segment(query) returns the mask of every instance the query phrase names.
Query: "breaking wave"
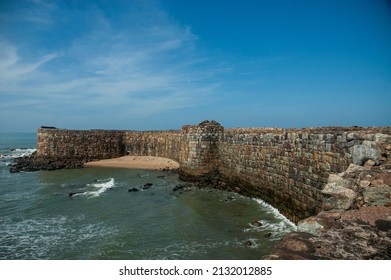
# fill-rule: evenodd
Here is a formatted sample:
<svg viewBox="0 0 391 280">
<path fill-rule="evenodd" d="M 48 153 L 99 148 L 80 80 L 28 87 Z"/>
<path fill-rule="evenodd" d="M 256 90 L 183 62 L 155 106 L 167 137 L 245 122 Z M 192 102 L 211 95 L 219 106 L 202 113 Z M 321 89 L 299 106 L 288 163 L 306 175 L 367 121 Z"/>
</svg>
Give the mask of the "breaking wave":
<svg viewBox="0 0 391 280">
<path fill-rule="evenodd" d="M 50 218 L 28 219 L 16 223 L 9 221 L 4 221 L 0 228 L 0 259 L 49 259 L 56 258 L 59 250 L 65 251 L 69 254 L 68 258 L 74 258 L 74 255 L 80 255 L 80 245 L 94 242 L 98 239 L 113 235 L 118 230 L 106 226 L 102 223 L 89 223 L 84 215 L 78 217 L 70 218 L 63 216 L 59 216 Z M 90 258 L 87 254 L 84 258 Z"/>
<path fill-rule="evenodd" d="M 0 155 L 0 166 L 9 166 L 12 162 L 14 159 L 26 156 L 29 156 L 33 154 L 37 149 L 33 148 L 18 148 L 16 149 L 11 149 L 6 151 L 2 151 L 2 152 Z"/>
<path fill-rule="evenodd" d="M 87 184 L 88 187 L 92 187 L 94 189 L 93 190 L 82 193 L 88 197 L 98 197 L 103 193 L 110 189 L 111 189 L 115 186 L 115 182 L 114 178 L 108 178 L 110 179 L 101 180 L 97 180 L 97 182 L 91 184 Z"/>
<path fill-rule="evenodd" d="M 0 159 L 12 159 L 21 157 L 28 156 L 34 153 L 37 149 L 33 148 L 18 148 L 16 149 L 12 149 L 6 154 L 0 154 Z"/>
<path fill-rule="evenodd" d="M 271 219 L 263 219 L 258 221 L 258 225 L 249 224 L 250 228 L 245 229 L 244 231 L 269 231 L 271 235 L 271 240 L 278 240 L 286 234 L 293 231 L 297 231 L 297 226 L 291 221 L 282 214 L 275 208 L 269 204 L 260 199 L 254 199 L 257 203 L 261 205 L 262 209 L 268 214 L 271 215 Z"/>
</svg>

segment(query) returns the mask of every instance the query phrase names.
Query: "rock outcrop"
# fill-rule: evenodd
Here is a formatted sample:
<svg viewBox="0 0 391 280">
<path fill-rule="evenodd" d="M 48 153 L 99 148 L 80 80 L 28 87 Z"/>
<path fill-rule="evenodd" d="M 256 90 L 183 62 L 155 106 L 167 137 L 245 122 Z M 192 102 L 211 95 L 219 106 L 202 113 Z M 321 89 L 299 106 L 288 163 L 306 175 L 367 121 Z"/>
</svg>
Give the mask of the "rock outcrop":
<svg viewBox="0 0 391 280">
<path fill-rule="evenodd" d="M 391 259 L 391 170 L 387 168 L 390 163 L 383 160 L 384 165 L 366 164 L 370 159 L 375 162 L 376 158 L 371 158 L 366 154 L 366 161 L 360 161 L 364 166 L 351 164 L 347 170 L 340 174 L 330 174 L 328 182 L 322 191 L 325 196 L 323 208 L 325 210 L 316 215 L 303 220 L 298 223 L 298 230 L 287 235 L 283 239 L 270 255 L 264 257 L 264 259 L 381 259 Z"/>
<path fill-rule="evenodd" d="M 55 158 L 41 157 L 35 153 L 30 156 L 26 156 L 15 159 L 14 163 L 11 165 L 10 170 L 11 173 L 22 172 L 29 172 L 41 170 L 69 169 L 82 168 L 85 162 L 89 161 L 89 159 L 82 157 L 63 157 L 59 158 L 59 157 Z"/>
</svg>

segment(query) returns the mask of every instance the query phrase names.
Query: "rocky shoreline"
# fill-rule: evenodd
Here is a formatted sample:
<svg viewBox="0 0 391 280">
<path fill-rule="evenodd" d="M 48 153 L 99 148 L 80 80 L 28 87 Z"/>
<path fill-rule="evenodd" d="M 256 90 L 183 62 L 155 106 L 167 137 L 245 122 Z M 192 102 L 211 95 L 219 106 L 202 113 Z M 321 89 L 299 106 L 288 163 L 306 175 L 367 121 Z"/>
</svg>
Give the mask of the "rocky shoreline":
<svg viewBox="0 0 391 280">
<path fill-rule="evenodd" d="M 90 161 L 90 160 L 83 157 L 75 157 L 53 158 L 41 157 L 37 156 L 36 152 L 29 156 L 25 156 L 15 159 L 14 162 L 10 167 L 10 173 L 25 172 L 32 172 L 42 170 L 70 169 L 81 168 L 83 167 L 84 163 Z"/>
<path fill-rule="evenodd" d="M 391 259 L 391 161 L 387 160 L 379 162 L 368 160 L 361 166 L 352 163 L 345 172 L 338 174 L 330 174 L 328 181 L 322 191 L 324 198 L 322 207 L 323 211 L 316 215 L 305 219 L 298 222 L 298 231 L 287 234 L 274 249 L 270 255 L 262 257 L 269 260 L 288 259 L 351 259 L 355 260 L 364 259 Z M 55 159 L 40 157 L 34 154 L 16 159 L 14 164 L 10 168 L 10 172 L 28 172 L 40 170 L 51 170 L 69 168 L 82 168 L 85 162 L 93 160 L 84 158 L 59 158 Z M 230 188 L 217 172 L 195 181 L 195 178 L 188 178 L 180 173 L 183 181 L 194 181 L 196 187 L 214 186 L 219 189 L 224 189 L 239 192 L 235 187 Z"/>
<path fill-rule="evenodd" d="M 377 166 L 371 161 L 367 161 L 364 167 L 351 164 L 347 170 L 340 174 L 331 174 L 328 183 L 322 191 L 325 197 L 323 206 L 324 210 L 317 215 L 310 217 L 299 222 L 297 232 L 288 233 L 270 255 L 263 257 L 263 259 L 275 260 L 282 259 L 349 259 L 353 260 L 378 259 L 386 260 L 391 259 L 391 171 L 388 164 Z"/>
</svg>

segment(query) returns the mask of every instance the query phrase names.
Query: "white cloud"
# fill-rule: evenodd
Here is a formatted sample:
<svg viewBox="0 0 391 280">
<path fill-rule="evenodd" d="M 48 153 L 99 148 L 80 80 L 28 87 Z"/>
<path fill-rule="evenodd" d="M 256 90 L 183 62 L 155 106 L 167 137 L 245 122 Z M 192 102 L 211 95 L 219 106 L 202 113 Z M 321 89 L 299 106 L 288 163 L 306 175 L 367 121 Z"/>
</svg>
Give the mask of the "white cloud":
<svg viewBox="0 0 391 280">
<path fill-rule="evenodd" d="M 132 24 L 131 20 L 122 24 L 120 28 L 114 28 L 111 20 L 98 10 L 84 14 L 88 18 L 83 20 L 97 24 L 88 26 L 81 36 L 71 38 L 66 48 L 55 49 L 34 59 L 21 56 L 17 46 L 5 40 L 0 41 L 1 46 L 0 55 L 0 94 L 8 98 L 2 98 L 0 110 L 15 110 L 18 105 L 34 106 L 43 112 L 67 115 L 71 118 L 75 117 L 69 112 L 79 107 L 84 112 L 93 114 L 100 108 L 111 108 L 127 118 L 134 116 L 139 117 L 146 114 L 153 114 L 173 109 L 190 108 L 207 102 L 219 84 L 209 80 L 217 71 L 211 67 L 207 70 L 203 67 L 195 67 L 201 64 L 208 64 L 208 59 L 198 55 L 195 46 L 197 38 L 188 26 L 183 27 L 173 22 L 160 10 L 154 8 L 147 13 L 153 19 L 152 23 Z M 147 20 L 138 14 L 136 18 Z M 134 15 L 128 14 L 129 19 Z"/>
<path fill-rule="evenodd" d="M 27 63 L 20 61 L 20 57 L 18 55 L 16 47 L 3 40 L 4 41 L 0 41 L 0 82 L 18 82 L 18 78 L 22 76 L 36 72 L 39 67 L 52 60 L 56 58 L 58 55 L 54 53 L 46 55 L 38 59 L 32 63 Z"/>
</svg>

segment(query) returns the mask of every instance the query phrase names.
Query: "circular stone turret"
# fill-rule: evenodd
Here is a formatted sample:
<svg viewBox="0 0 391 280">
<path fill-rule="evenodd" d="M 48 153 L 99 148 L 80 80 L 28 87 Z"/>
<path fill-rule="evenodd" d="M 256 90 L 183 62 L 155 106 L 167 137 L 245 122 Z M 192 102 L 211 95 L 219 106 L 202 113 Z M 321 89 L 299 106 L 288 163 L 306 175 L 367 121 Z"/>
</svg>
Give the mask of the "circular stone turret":
<svg viewBox="0 0 391 280">
<path fill-rule="evenodd" d="M 224 129 L 220 124 L 215 121 L 209 121 L 205 120 L 198 125 L 187 125 L 183 126 L 183 139 L 181 149 L 180 161 L 182 174 L 187 174 L 184 176 L 189 177 L 193 176 L 197 177 L 202 176 L 215 171 L 218 166 L 219 160 L 219 147 L 218 143 L 222 140 Z"/>
</svg>

